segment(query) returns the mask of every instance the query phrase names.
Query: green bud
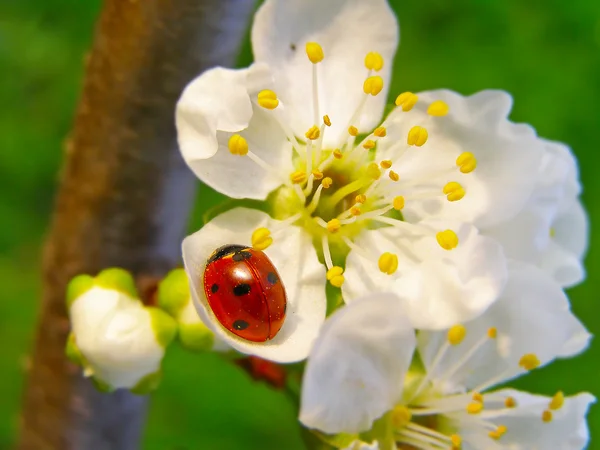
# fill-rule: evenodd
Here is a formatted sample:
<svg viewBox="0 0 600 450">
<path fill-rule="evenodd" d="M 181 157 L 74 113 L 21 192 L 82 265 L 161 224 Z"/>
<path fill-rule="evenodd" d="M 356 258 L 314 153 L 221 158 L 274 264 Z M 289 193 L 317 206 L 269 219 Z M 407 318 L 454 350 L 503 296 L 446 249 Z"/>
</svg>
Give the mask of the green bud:
<svg viewBox="0 0 600 450">
<path fill-rule="evenodd" d="M 95 279 L 95 284 L 99 287 L 115 290 L 125 294 L 133 298 L 137 298 L 138 295 L 134 280 L 131 274 L 126 270 L 119 268 L 109 268 L 100 272 Z"/>
<path fill-rule="evenodd" d="M 71 332 L 68 337 L 65 348 L 65 353 L 68 359 L 75 364 L 83 367 L 87 365 L 87 361 L 81 352 L 76 343 L 74 334 Z"/>
<path fill-rule="evenodd" d="M 179 323 L 179 338 L 182 346 L 189 350 L 197 352 L 210 351 L 213 347 L 215 338 L 213 333 L 201 322 L 195 323 Z"/>
<path fill-rule="evenodd" d="M 146 309 L 150 315 L 152 328 L 154 332 L 157 342 L 165 349 L 174 339 L 177 333 L 177 323 L 173 318 L 159 308 L 153 307 L 146 307 Z"/>
<path fill-rule="evenodd" d="M 155 390 L 159 385 L 162 379 L 162 371 L 158 370 L 157 372 L 151 373 L 143 377 L 134 387 L 129 391 L 137 395 L 145 395 Z"/>
<path fill-rule="evenodd" d="M 77 299 L 93 287 L 94 287 L 94 278 L 90 276 L 85 274 L 80 274 L 71 279 L 67 286 L 66 293 L 66 302 L 67 310 L 71 310 L 70 309 L 75 300 Z"/>
<path fill-rule="evenodd" d="M 158 290 L 158 303 L 161 308 L 174 317 L 177 318 L 181 311 L 190 300 L 190 293 L 187 275 L 184 269 L 178 268 L 180 269 L 175 269 L 168 273 L 166 277 L 160 282 Z"/>
</svg>

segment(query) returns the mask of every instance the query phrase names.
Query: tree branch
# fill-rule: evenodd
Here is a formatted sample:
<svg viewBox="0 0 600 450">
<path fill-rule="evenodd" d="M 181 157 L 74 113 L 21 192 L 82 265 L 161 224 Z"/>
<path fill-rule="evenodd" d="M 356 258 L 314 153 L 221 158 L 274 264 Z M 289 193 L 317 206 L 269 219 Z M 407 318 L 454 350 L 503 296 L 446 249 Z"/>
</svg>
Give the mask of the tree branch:
<svg viewBox="0 0 600 450">
<path fill-rule="evenodd" d="M 195 190 L 195 181 L 178 154 L 173 116 L 175 104 L 185 84 L 200 72 L 215 65 L 231 66 L 237 56 L 253 6 L 253 0 L 106 0 L 97 28 L 93 49 L 87 63 L 85 82 L 71 137 L 67 145 L 61 185 L 43 259 L 43 302 L 31 370 L 24 398 L 21 437 L 17 448 L 24 450 L 67 449 L 120 450 L 137 448 L 144 419 L 146 399 L 123 391 L 108 395 L 98 393 L 64 357 L 64 347 L 69 327 L 64 304 L 65 287 L 70 278 L 79 273 L 94 274 L 105 267 L 118 266 L 132 271 L 138 280 L 163 274 L 180 260 L 180 241 L 184 233 Z"/>
</svg>

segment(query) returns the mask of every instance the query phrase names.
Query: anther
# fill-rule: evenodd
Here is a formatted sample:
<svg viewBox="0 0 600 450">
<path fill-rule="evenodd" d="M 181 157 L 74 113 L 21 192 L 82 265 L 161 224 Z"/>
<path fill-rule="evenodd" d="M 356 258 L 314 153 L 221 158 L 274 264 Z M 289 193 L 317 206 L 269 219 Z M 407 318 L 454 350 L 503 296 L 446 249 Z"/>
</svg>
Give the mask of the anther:
<svg viewBox="0 0 600 450">
<path fill-rule="evenodd" d="M 423 127 L 419 126 L 415 126 L 410 129 L 407 139 L 407 144 L 413 146 L 421 147 L 426 143 L 428 138 L 428 134 L 427 130 Z"/>
<path fill-rule="evenodd" d="M 472 402 L 467 405 L 466 410 L 469 414 L 478 414 L 483 410 L 484 406 L 482 403 L 478 402 Z"/>
<path fill-rule="evenodd" d="M 358 134 L 358 129 L 354 126 L 349 126 L 348 131 L 349 135 L 356 137 Z"/>
<path fill-rule="evenodd" d="M 326 276 L 327 280 L 334 286 L 340 288 L 342 285 L 345 280 L 343 275 L 344 269 L 338 266 L 334 266 L 326 272 Z"/>
<path fill-rule="evenodd" d="M 412 413 L 406 406 L 400 405 L 393 408 L 391 415 L 391 419 L 394 430 L 399 430 L 401 429 L 410 423 L 412 418 Z"/>
<path fill-rule="evenodd" d="M 484 398 L 482 394 L 478 392 L 474 392 L 472 395 L 472 399 L 475 401 L 482 403 L 484 402 Z"/>
<path fill-rule="evenodd" d="M 258 98 L 258 104 L 263 108 L 271 110 L 275 109 L 279 105 L 279 101 L 275 92 L 271 90 L 263 90 L 258 93 L 257 100 Z"/>
<path fill-rule="evenodd" d="M 315 42 L 308 42 L 306 45 L 306 52 L 309 59 L 314 65 L 320 62 L 324 59 L 324 53 L 321 45 Z"/>
<path fill-rule="evenodd" d="M 477 166 L 477 160 L 474 155 L 470 152 L 463 152 L 457 157 L 456 162 L 457 167 L 459 167 L 460 172 L 465 173 L 469 173 L 473 171 Z"/>
<path fill-rule="evenodd" d="M 362 213 L 359 207 L 358 206 L 354 206 L 350 208 L 350 214 L 353 216 L 358 216 Z"/>
<path fill-rule="evenodd" d="M 490 431 L 488 434 L 489 437 L 495 440 L 499 440 L 507 431 L 507 427 L 503 425 L 499 425 L 496 429 L 497 430 Z"/>
<path fill-rule="evenodd" d="M 364 149 L 370 150 L 374 148 L 376 144 L 375 141 L 371 140 L 366 140 L 362 145 Z"/>
<path fill-rule="evenodd" d="M 370 70 L 378 71 L 382 69 L 384 62 L 383 57 L 377 52 L 369 52 L 365 57 L 364 63 L 366 68 Z"/>
<path fill-rule="evenodd" d="M 429 106 L 427 110 L 427 114 L 434 116 L 439 117 L 447 115 L 449 111 L 449 107 L 447 103 L 443 101 L 439 100 L 432 102 Z"/>
<path fill-rule="evenodd" d="M 408 112 L 414 107 L 418 100 L 418 96 L 411 92 L 404 92 L 397 96 L 395 101 L 395 105 L 401 107 L 404 112 Z"/>
<path fill-rule="evenodd" d="M 331 126 L 331 122 L 329 117 L 330 116 L 326 115 L 324 117 L 323 115 L 323 120 L 325 125 L 329 127 Z"/>
<path fill-rule="evenodd" d="M 341 226 L 340 219 L 339 221 L 336 217 L 328 222 L 327 223 L 327 230 L 332 233 L 334 233 L 340 230 Z"/>
<path fill-rule="evenodd" d="M 393 208 L 398 211 L 399 211 L 403 209 L 405 205 L 405 198 L 402 196 L 396 196 L 393 200 Z"/>
<path fill-rule="evenodd" d="M 519 366 L 528 371 L 530 371 L 538 367 L 541 363 L 537 356 L 538 355 L 532 354 L 534 353 L 530 353 L 522 356 L 519 361 Z"/>
<path fill-rule="evenodd" d="M 490 327 L 487 331 L 487 336 L 491 339 L 495 339 L 497 336 L 497 328 L 495 327 Z"/>
<path fill-rule="evenodd" d="M 251 239 L 252 247 L 257 250 L 263 250 L 267 248 L 272 244 L 273 240 L 271 233 L 269 229 L 264 227 L 256 229 L 253 233 Z"/>
<path fill-rule="evenodd" d="M 319 138 L 320 136 L 320 128 L 315 125 L 314 125 L 305 133 L 305 137 L 310 140 L 315 140 Z"/>
<path fill-rule="evenodd" d="M 319 180 L 323 179 L 323 173 L 317 169 L 314 169 L 312 172 L 314 179 Z"/>
<path fill-rule="evenodd" d="M 542 414 L 542 421 L 546 423 L 548 423 L 552 421 L 553 417 L 553 415 L 551 411 L 549 410 L 544 410 Z"/>
<path fill-rule="evenodd" d="M 358 194 L 355 198 L 355 203 L 361 203 L 361 204 L 365 203 L 367 199 L 365 194 Z"/>
<path fill-rule="evenodd" d="M 331 186 L 333 182 L 331 178 L 330 177 L 326 177 L 322 180 L 321 184 L 323 187 L 323 188 L 327 189 Z"/>
<path fill-rule="evenodd" d="M 397 271 L 398 265 L 398 259 L 397 255 L 389 252 L 384 252 L 380 257 L 378 261 L 378 266 L 381 272 L 386 274 L 391 275 Z"/>
<path fill-rule="evenodd" d="M 245 138 L 238 134 L 233 134 L 230 138 L 228 142 L 228 146 L 229 150 L 232 154 L 242 156 L 248 154 L 248 144 Z"/>
<path fill-rule="evenodd" d="M 451 441 L 454 448 L 460 448 L 460 447 L 462 443 L 462 439 L 458 434 L 454 434 L 450 436 Z"/>
<path fill-rule="evenodd" d="M 388 174 L 389 178 L 393 181 L 395 182 L 399 181 L 400 176 L 396 172 L 391 170 Z"/>
<path fill-rule="evenodd" d="M 373 134 L 377 137 L 385 137 L 387 133 L 387 132 L 386 128 L 382 126 L 378 126 L 373 132 Z"/>
<path fill-rule="evenodd" d="M 381 171 L 379 167 L 376 163 L 372 162 L 367 167 L 367 168 L 366 172 L 369 177 L 374 179 L 375 180 L 379 179 L 381 176 Z"/>
<path fill-rule="evenodd" d="M 448 182 L 443 189 L 443 193 L 446 194 L 448 201 L 452 202 L 460 200 L 465 196 L 465 190 L 460 183 L 456 182 Z"/>
<path fill-rule="evenodd" d="M 438 243 L 443 249 L 447 250 L 451 250 L 457 247 L 459 242 L 458 237 L 454 231 L 450 230 L 444 230 L 436 234 L 436 239 Z"/>
<path fill-rule="evenodd" d="M 335 149 L 333 152 L 333 154 L 334 158 L 338 159 L 342 159 L 343 158 L 343 154 L 341 150 L 339 149 Z"/>
<path fill-rule="evenodd" d="M 363 90 L 365 94 L 369 94 L 373 96 L 377 95 L 382 91 L 384 83 L 382 78 L 379 76 L 372 76 L 367 78 L 364 82 L 363 86 Z"/>
<path fill-rule="evenodd" d="M 447 338 L 448 342 L 452 345 L 457 345 L 461 343 L 464 339 L 466 335 L 466 328 L 462 325 L 458 324 L 453 326 L 448 330 L 447 334 Z"/>
<path fill-rule="evenodd" d="M 517 404 L 515 398 L 511 396 L 507 396 L 509 397 L 506 397 L 504 403 L 506 408 L 512 408 L 516 407 Z"/>
<path fill-rule="evenodd" d="M 558 391 L 552 398 L 550 402 L 549 403 L 549 409 L 552 410 L 557 410 L 561 408 L 563 406 L 565 398 L 564 399 L 564 394 L 562 391 Z"/>
<path fill-rule="evenodd" d="M 290 175 L 290 179 L 293 184 L 301 184 L 305 182 L 307 178 L 306 174 L 305 172 L 301 170 L 297 170 Z"/>
<path fill-rule="evenodd" d="M 383 160 L 380 162 L 380 166 L 384 169 L 388 169 L 391 168 L 393 163 L 392 162 L 391 160 Z"/>
</svg>

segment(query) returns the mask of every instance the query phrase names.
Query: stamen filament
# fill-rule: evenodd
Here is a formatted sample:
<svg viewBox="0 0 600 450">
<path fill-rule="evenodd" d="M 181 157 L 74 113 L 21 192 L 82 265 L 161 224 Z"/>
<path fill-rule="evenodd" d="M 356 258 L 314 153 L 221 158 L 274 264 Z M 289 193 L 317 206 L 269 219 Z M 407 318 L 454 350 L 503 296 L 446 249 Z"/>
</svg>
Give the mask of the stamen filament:
<svg viewBox="0 0 600 450">
<path fill-rule="evenodd" d="M 318 205 L 323 187 L 324 189 L 322 182 L 318 187 L 309 204 L 306 208 L 306 210 L 309 215 L 313 213 Z"/>
<path fill-rule="evenodd" d="M 330 197 L 329 201 L 332 206 L 335 205 L 348 195 L 358 190 L 364 186 L 368 181 L 364 179 L 358 179 L 354 181 L 339 189 Z"/>
<path fill-rule="evenodd" d="M 452 439 L 448 436 L 430 428 L 421 425 L 413 422 L 411 422 L 406 425 L 406 428 L 420 433 L 429 435 L 433 437 L 437 437 L 438 439 L 447 441 L 452 443 Z"/>
<path fill-rule="evenodd" d="M 450 347 L 450 344 L 448 340 L 445 340 L 433 360 L 430 367 L 427 368 L 426 373 L 413 393 L 407 403 L 410 403 L 413 399 L 417 398 L 423 389 L 430 380 L 435 370 Z"/>
<path fill-rule="evenodd" d="M 319 108 L 318 84 L 317 69 L 317 64 L 312 64 L 312 83 L 313 87 L 312 92 L 313 100 L 314 122 L 315 124 L 319 122 L 320 115 Z"/>
<path fill-rule="evenodd" d="M 277 169 L 266 162 L 252 151 L 248 150 L 246 156 L 252 161 L 267 172 L 278 179 L 281 180 L 282 184 L 288 185 L 290 184 L 288 180 L 284 178 L 281 174 Z"/>
<path fill-rule="evenodd" d="M 449 445 L 447 443 L 437 438 L 418 432 L 409 430 L 405 428 L 399 431 L 399 435 L 403 435 L 411 438 L 416 439 L 429 444 L 438 446 L 436 448 L 442 448 L 446 449 Z"/>
<path fill-rule="evenodd" d="M 467 352 L 447 371 L 442 376 L 437 379 L 438 382 L 441 382 L 449 378 L 465 364 L 466 364 L 471 357 L 486 343 L 491 339 L 486 334 Z M 477 389 L 476 392 L 480 392 Z"/>
<path fill-rule="evenodd" d="M 333 263 L 329 246 L 328 238 L 327 235 L 323 235 L 322 238 L 322 247 L 325 264 L 328 270 L 332 268 L 333 267 Z"/>
</svg>

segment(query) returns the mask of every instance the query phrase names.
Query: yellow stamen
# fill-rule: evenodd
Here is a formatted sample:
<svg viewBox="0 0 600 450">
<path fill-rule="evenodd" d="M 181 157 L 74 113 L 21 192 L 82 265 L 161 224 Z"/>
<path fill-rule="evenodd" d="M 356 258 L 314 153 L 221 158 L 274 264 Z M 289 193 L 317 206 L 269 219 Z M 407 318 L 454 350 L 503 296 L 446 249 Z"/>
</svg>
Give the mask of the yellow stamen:
<svg viewBox="0 0 600 450">
<path fill-rule="evenodd" d="M 553 417 L 553 415 L 551 411 L 549 410 L 544 410 L 542 414 L 542 421 L 546 423 L 548 423 L 552 421 Z"/>
<path fill-rule="evenodd" d="M 329 117 L 330 116 L 326 115 L 324 117 L 323 115 L 323 120 L 326 126 L 330 127 L 331 126 L 331 122 Z"/>
<path fill-rule="evenodd" d="M 381 138 L 386 136 L 387 132 L 386 128 L 382 126 L 378 126 L 373 132 L 374 135 Z"/>
<path fill-rule="evenodd" d="M 404 112 L 408 112 L 414 107 L 418 100 L 418 96 L 411 92 L 406 92 L 399 94 L 395 101 L 395 105 L 401 107 Z"/>
<path fill-rule="evenodd" d="M 436 238 L 438 243 L 443 249 L 447 250 L 451 250 L 457 247 L 459 242 L 458 237 L 454 231 L 450 230 L 444 230 L 436 234 Z"/>
<path fill-rule="evenodd" d="M 393 166 L 391 165 L 393 164 L 391 160 L 383 160 L 380 162 L 380 166 L 384 169 L 388 169 Z"/>
<path fill-rule="evenodd" d="M 340 288 L 342 285 L 345 280 L 343 275 L 344 269 L 338 266 L 335 266 L 327 271 L 326 276 L 327 280 L 334 286 Z"/>
<path fill-rule="evenodd" d="M 458 434 L 454 434 L 450 436 L 451 441 L 454 448 L 460 448 L 460 447 L 462 443 L 462 439 Z"/>
<path fill-rule="evenodd" d="M 248 154 L 248 144 L 245 138 L 238 134 L 233 134 L 230 138 L 228 142 L 228 146 L 229 150 L 232 154 L 242 156 Z"/>
<path fill-rule="evenodd" d="M 378 261 L 378 266 L 381 272 L 391 275 L 397 271 L 398 265 L 398 259 L 397 255 L 389 252 L 384 252 L 380 257 Z"/>
<path fill-rule="evenodd" d="M 305 137 L 310 140 L 315 140 L 319 138 L 320 136 L 320 128 L 315 125 L 314 125 L 305 133 Z"/>
<path fill-rule="evenodd" d="M 536 355 L 532 353 L 530 353 L 522 356 L 519 361 L 519 366 L 528 371 L 530 371 L 538 367 L 541 363 Z"/>
<path fill-rule="evenodd" d="M 515 399 L 514 398 L 514 397 L 509 396 L 508 398 L 507 396 L 504 402 L 506 408 L 514 408 L 517 404 Z"/>
<path fill-rule="evenodd" d="M 443 189 L 443 193 L 446 194 L 448 201 L 452 202 L 460 200 L 465 196 L 465 190 L 460 183 L 456 182 L 448 182 Z"/>
<path fill-rule="evenodd" d="M 405 205 L 405 198 L 402 196 L 396 196 L 393 200 L 393 207 L 394 209 L 399 211 L 403 209 Z"/>
<path fill-rule="evenodd" d="M 382 91 L 384 83 L 382 78 L 379 76 L 372 76 L 367 78 L 364 82 L 363 86 L 363 90 L 365 94 L 369 94 L 373 96 L 377 95 Z"/>
<path fill-rule="evenodd" d="M 290 179 L 293 184 L 301 184 L 305 182 L 307 177 L 305 172 L 300 170 L 297 170 L 290 175 Z"/>
<path fill-rule="evenodd" d="M 379 167 L 376 163 L 373 162 L 368 165 L 367 170 L 366 172 L 369 177 L 374 179 L 376 180 L 380 178 L 381 176 L 381 171 Z"/>
<path fill-rule="evenodd" d="M 317 169 L 314 169 L 312 172 L 314 179 L 319 180 L 323 179 L 323 173 Z"/>
<path fill-rule="evenodd" d="M 490 327 L 487 332 L 488 337 L 491 339 L 495 339 L 497 336 L 497 331 L 496 327 Z"/>
<path fill-rule="evenodd" d="M 383 56 L 377 52 L 369 52 L 366 56 L 364 62 L 365 66 L 368 70 L 372 70 L 377 71 L 381 70 L 384 64 Z"/>
<path fill-rule="evenodd" d="M 549 403 L 549 409 L 553 410 L 557 410 L 561 408 L 563 406 L 565 398 L 564 399 L 564 394 L 562 391 L 558 391 L 553 397 Z"/>
<path fill-rule="evenodd" d="M 374 148 L 376 144 L 375 141 L 371 140 L 368 140 L 362 144 L 363 148 L 370 150 Z"/>
<path fill-rule="evenodd" d="M 464 339 L 466 335 L 466 328 L 462 325 L 458 324 L 453 326 L 448 330 L 447 335 L 448 342 L 452 345 L 457 345 L 461 343 Z"/>
<path fill-rule="evenodd" d="M 358 129 L 354 126 L 350 126 L 349 125 L 348 132 L 351 136 L 356 137 L 358 134 Z"/>
<path fill-rule="evenodd" d="M 340 230 L 341 226 L 340 219 L 339 221 L 336 217 L 328 222 L 327 223 L 327 230 L 332 233 L 334 233 Z"/>
<path fill-rule="evenodd" d="M 390 171 L 389 174 L 388 173 L 390 179 L 395 182 L 399 181 L 399 174 L 394 171 Z"/>
<path fill-rule="evenodd" d="M 489 437 L 495 440 L 499 440 L 506 432 L 507 431 L 507 427 L 503 425 L 499 425 L 496 429 L 497 430 L 490 431 L 488 434 Z"/>
<path fill-rule="evenodd" d="M 467 405 L 466 410 L 469 414 L 478 414 L 483 410 L 484 406 L 482 403 L 478 402 L 472 402 Z"/>
<path fill-rule="evenodd" d="M 306 45 L 306 52 L 309 59 L 314 65 L 320 62 L 324 59 L 324 53 L 321 45 L 315 42 L 308 42 Z"/>
<path fill-rule="evenodd" d="M 473 171 L 477 166 L 477 160 L 474 155 L 470 152 L 463 152 L 458 156 L 456 160 L 456 164 L 459 168 L 462 173 L 469 173 Z"/>
<path fill-rule="evenodd" d="M 359 216 L 361 213 L 361 211 L 359 207 L 358 206 L 354 206 L 350 208 L 350 214 L 353 216 Z"/>
<path fill-rule="evenodd" d="M 439 100 L 432 102 L 429 106 L 427 110 L 427 113 L 432 116 L 435 116 L 439 117 L 447 115 L 449 111 L 449 107 L 447 103 L 443 101 Z"/>
<path fill-rule="evenodd" d="M 400 430 L 411 422 L 412 417 L 412 413 L 407 407 L 402 405 L 398 405 L 392 410 L 391 419 L 394 430 Z"/>
<path fill-rule="evenodd" d="M 333 181 L 330 177 L 326 177 L 322 180 L 321 184 L 325 190 L 326 189 L 327 189 L 332 185 Z"/>
<path fill-rule="evenodd" d="M 550 227 L 549 232 L 549 236 L 552 238 L 554 238 L 556 234 L 556 231 L 554 227 Z"/>
<path fill-rule="evenodd" d="M 355 198 L 355 203 L 361 203 L 361 204 L 366 202 L 367 198 L 366 199 L 366 195 L 362 194 L 358 194 Z"/>
<path fill-rule="evenodd" d="M 482 403 L 484 402 L 484 398 L 482 394 L 477 392 L 474 392 L 472 395 L 472 399 L 475 401 Z"/>
<path fill-rule="evenodd" d="M 271 110 L 275 109 L 279 105 L 279 101 L 275 92 L 271 90 L 263 90 L 258 93 L 257 100 L 258 98 L 258 104 L 263 108 Z"/>
<path fill-rule="evenodd" d="M 342 159 L 343 158 L 343 154 L 340 149 L 335 149 L 333 152 L 333 154 L 334 158 L 338 159 Z"/>
<path fill-rule="evenodd" d="M 419 126 L 415 126 L 410 129 L 407 139 L 407 144 L 413 146 L 421 147 L 426 143 L 428 138 L 428 134 L 427 130 L 423 127 Z"/>
<path fill-rule="evenodd" d="M 273 240 L 271 233 L 269 229 L 264 227 L 256 229 L 253 233 L 251 239 L 252 247 L 257 250 L 263 250 L 267 248 L 272 244 Z"/>
</svg>

